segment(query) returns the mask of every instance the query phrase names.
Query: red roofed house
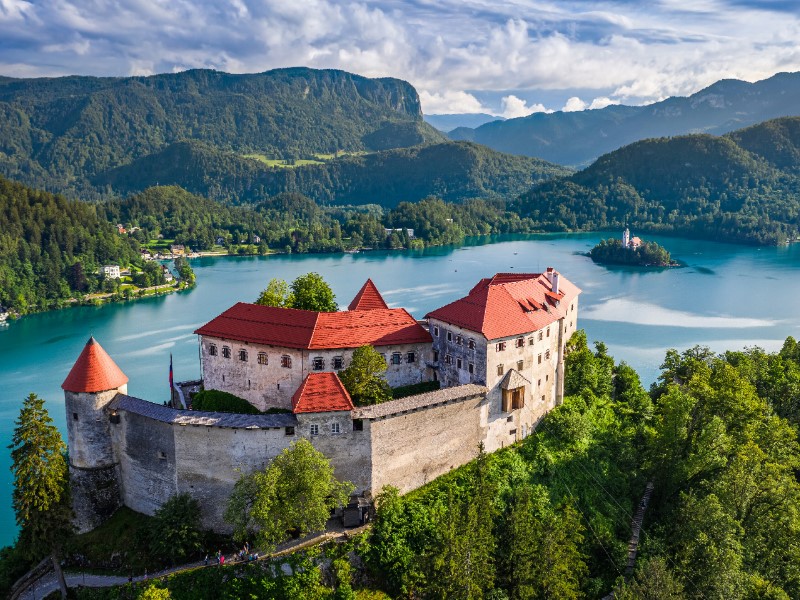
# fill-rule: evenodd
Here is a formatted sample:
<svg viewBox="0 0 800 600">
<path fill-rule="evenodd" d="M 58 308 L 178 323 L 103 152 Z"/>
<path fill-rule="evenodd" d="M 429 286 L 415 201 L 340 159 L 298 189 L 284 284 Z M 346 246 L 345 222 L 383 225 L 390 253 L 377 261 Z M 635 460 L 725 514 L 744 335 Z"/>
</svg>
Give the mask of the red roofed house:
<svg viewBox="0 0 800 600">
<path fill-rule="evenodd" d="M 489 388 L 485 418 L 489 425 L 486 446 L 487 452 L 526 436 L 541 416 L 561 402 L 563 395 L 563 364 L 565 343 L 577 327 L 578 288 L 551 267 L 543 274 L 500 274 L 482 280 L 464 297 L 429 313 L 426 317 L 433 340 L 433 360 L 438 378 L 444 387 L 473 383 L 484 385 Z"/>
<path fill-rule="evenodd" d="M 202 377 L 206 388 L 229 392 L 244 398 L 262 411 L 272 407 L 291 409 L 293 396 L 309 373 L 338 371 L 348 367 L 354 350 L 363 345 L 371 345 L 384 355 L 388 365 L 385 378 L 391 386 L 409 385 L 431 379 L 427 366 L 431 345 L 431 335 L 404 309 L 389 309 L 372 282 L 368 280 L 350 305 L 350 310 L 330 313 L 238 303 L 195 331 L 200 337 Z"/>
</svg>

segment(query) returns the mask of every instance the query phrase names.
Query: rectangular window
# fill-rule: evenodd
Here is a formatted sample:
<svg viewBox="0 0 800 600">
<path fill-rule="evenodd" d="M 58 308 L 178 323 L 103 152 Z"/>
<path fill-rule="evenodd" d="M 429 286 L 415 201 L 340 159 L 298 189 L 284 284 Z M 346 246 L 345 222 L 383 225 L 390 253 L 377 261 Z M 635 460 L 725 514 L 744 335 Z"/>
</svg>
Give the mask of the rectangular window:
<svg viewBox="0 0 800 600">
<path fill-rule="evenodd" d="M 265 352 L 260 352 L 258 355 L 258 364 L 264 365 L 268 365 L 268 356 Z"/>
<path fill-rule="evenodd" d="M 434 329 L 434 336 L 438 337 L 439 335 L 439 328 L 438 326 L 434 326 L 433 331 Z"/>
<path fill-rule="evenodd" d="M 79 418 L 78 419 L 78 414 L 77 412 L 73 412 L 73 418 L 76 422 Z"/>
<path fill-rule="evenodd" d="M 231 356 L 231 350 L 228 346 L 223 346 L 222 349 L 222 356 L 225 358 L 230 358 Z"/>
<path fill-rule="evenodd" d="M 293 436 L 295 433 L 295 428 L 292 426 L 286 426 L 285 429 L 285 435 L 288 436 Z"/>
<path fill-rule="evenodd" d="M 542 395 L 541 398 L 541 402 L 545 402 L 545 395 Z"/>
<path fill-rule="evenodd" d="M 542 384 L 542 383 L 541 379 L 538 379 L 537 384 L 540 388 Z"/>
<path fill-rule="evenodd" d="M 445 357 L 445 364 L 451 364 L 452 361 L 451 356 L 452 355 L 447 354 Z"/>
<path fill-rule="evenodd" d="M 450 342 L 452 341 L 452 332 L 448 331 L 447 334 L 447 341 Z"/>
<path fill-rule="evenodd" d="M 395 352 L 394 354 L 393 352 L 391 359 L 391 363 L 394 365 L 400 365 L 402 362 L 402 354 L 399 352 Z"/>
<path fill-rule="evenodd" d="M 542 341 L 543 337 L 543 335 L 541 331 L 539 331 L 537 337 L 538 341 Z"/>
<path fill-rule="evenodd" d="M 310 427 L 310 435 L 315 436 L 319 434 L 319 425 L 317 424 L 311 424 Z"/>
<path fill-rule="evenodd" d="M 524 337 L 521 336 L 516 339 L 515 345 L 517 348 L 524 347 L 525 343 Z"/>
<path fill-rule="evenodd" d="M 247 351 L 244 349 L 240 349 L 238 353 L 238 357 L 240 361 L 245 362 L 247 362 L 248 358 Z"/>
<path fill-rule="evenodd" d="M 408 352 L 406 358 L 406 362 L 410 364 L 415 362 L 416 359 L 415 352 L 411 351 L 412 352 Z"/>
<path fill-rule="evenodd" d="M 325 361 L 323 357 L 315 357 L 313 360 L 313 369 L 317 371 L 319 371 L 324 370 L 325 366 Z"/>
<path fill-rule="evenodd" d="M 433 353 L 433 360 L 434 362 L 438 362 L 439 360 L 439 352 L 438 350 L 434 350 Z"/>
<path fill-rule="evenodd" d="M 542 355 L 540 352 L 538 355 L 537 361 L 538 359 L 538 364 L 541 364 L 542 362 Z"/>
<path fill-rule="evenodd" d="M 521 361 L 517 361 L 517 371 L 522 371 L 524 367 L 524 361 L 520 360 Z"/>
<path fill-rule="evenodd" d="M 339 356 L 333 358 L 333 367 L 335 370 L 339 370 L 343 369 L 343 357 Z"/>
<path fill-rule="evenodd" d="M 516 435 L 517 430 L 515 429 L 513 429 L 509 431 L 509 435 Z"/>
<path fill-rule="evenodd" d="M 549 337 L 550 337 L 550 327 L 548 327 L 546 331 L 546 336 Z"/>
<path fill-rule="evenodd" d="M 506 342 L 500 342 L 496 344 L 496 351 L 504 351 L 506 348 Z"/>
<path fill-rule="evenodd" d="M 363 431 L 363 420 L 359 419 L 354 419 L 352 422 L 353 431 Z"/>
<path fill-rule="evenodd" d="M 534 344 L 534 338 L 532 335 L 529 339 L 528 337 L 528 344 L 529 346 L 533 346 Z"/>
<path fill-rule="evenodd" d="M 458 345 L 462 345 L 462 336 L 458 335 L 456 337 L 456 344 Z"/>
<path fill-rule="evenodd" d="M 217 356 L 217 346 L 214 344 L 210 344 L 208 347 L 208 352 L 210 356 Z"/>
<path fill-rule="evenodd" d="M 462 360 L 463 359 L 459 358 L 457 360 L 457 368 L 460 369 L 462 368 Z"/>
<path fill-rule="evenodd" d="M 468 347 L 470 350 L 474 350 L 475 348 L 475 343 L 474 339 L 470 339 L 468 342 Z"/>
<path fill-rule="evenodd" d="M 339 434 L 341 433 L 340 424 L 338 423 L 335 423 L 331 424 L 331 433 L 334 434 Z"/>
<path fill-rule="evenodd" d="M 291 356 L 285 355 L 284 354 L 281 358 L 281 367 L 286 368 L 290 368 L 292 367 L 292 363 Z"/>
<path fill-rule="evenodd" d="M 545 351 L 545 359 L 549 360 L 550 358 L 550 351 L 549 349 Z"/>
<path fill-rule="evenodd" d="M 502 376 L 504 373 L 504 368 L 503 364 L 499 364 L 497 367 L 497 374 L 498 376 Z"/>
<path fill-rule="evenodd" d="M 471 374 L 475 373 L 474 372 L 474 365 L 473 363 L 469 363 L 468 366 L 468 372 Z"/>
</svg>

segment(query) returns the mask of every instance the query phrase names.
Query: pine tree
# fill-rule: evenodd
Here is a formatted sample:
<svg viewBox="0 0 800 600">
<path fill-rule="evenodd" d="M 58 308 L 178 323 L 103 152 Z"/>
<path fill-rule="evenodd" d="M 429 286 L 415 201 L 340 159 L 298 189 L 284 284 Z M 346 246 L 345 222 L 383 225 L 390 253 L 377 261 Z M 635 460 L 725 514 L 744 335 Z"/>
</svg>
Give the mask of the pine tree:
<svg viewBox="0 0 800 600">
<path fill-rule="evenodd" d="M 43 400 L 32 393 L 24 400 L 10 446 L 14 477 L 13 506 L 20 531 L 18 544 L 25 554 L 34 560 L 49 553 L 60 585 L 62 598 L 66 598 L 67 593 L 66 584 L 60 565 L 60 556 L 64 543 L 73 532 L 67 466 L 65 456 L 66 447 L 58 431 L 44 406 Z"/>
</svg>

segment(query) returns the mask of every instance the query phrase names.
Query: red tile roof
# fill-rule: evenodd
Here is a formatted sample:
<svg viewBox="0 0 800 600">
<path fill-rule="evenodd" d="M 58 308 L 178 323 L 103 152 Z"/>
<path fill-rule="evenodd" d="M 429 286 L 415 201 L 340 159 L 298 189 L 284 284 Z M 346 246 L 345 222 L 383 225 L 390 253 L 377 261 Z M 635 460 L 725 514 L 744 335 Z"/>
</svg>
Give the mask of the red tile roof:
<svg viewBox="0 0 800 600">
<path fill-rule="evenodd" d="M 78 393 L 85 392 L 96 392 L 113 390 L 128 382 L 128 378 L 120 369 L 107 353 L 94 338 L 90 337 L 61 387 L 67 391 Z"/>
<path fill-rule="evenodd" d="M 368 278 L 360 290 L 356 295 L 348 307 L 349 311 L 360 310 L 388 309 L 388 306 L 382 297 L 372 280 Z"/>
<path fill-rule="evenodd" d="M 332 372 L 321 372 L 319 373 L 310 373 L 304 380 L 292 398 L 292 407 L 293 413 L 314 413 L 334 411 L 349 411 L 354 408 L 351 398 L 336 374 Z"/>
<path fill-rule="evenodd" d="M 525 334 L 535 331 L 565 316 L 571 303 L 582 291 L 559 273 L 559 292 L 555 294 L 547 274 L 518 274 L 500 273 L 491 278 L 482 279 L 465 297 L 429 313 L 426 317 L 432 318 L 483 334 L 489 340 Z"/>
<path fill-rule="evenodd" d="M 417 343 L 431 343 L 431 337 L 405 309 L 383 309 L 325 312 L 308 311 L 243 303 L 238 303 L 195 331 L 199 335 L 291 348 L 310 349 L 356 348 L 365 345 L 380 346 Z"/>
</svg>

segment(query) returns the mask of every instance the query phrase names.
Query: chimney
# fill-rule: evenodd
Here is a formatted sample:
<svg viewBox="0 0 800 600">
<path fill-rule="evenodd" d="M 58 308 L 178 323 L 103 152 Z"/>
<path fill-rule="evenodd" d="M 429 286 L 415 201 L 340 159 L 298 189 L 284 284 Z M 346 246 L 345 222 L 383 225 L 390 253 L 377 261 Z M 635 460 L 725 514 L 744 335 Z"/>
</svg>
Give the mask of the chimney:
<svg viewBox="0 0 800 600">
<path fill-rule="evenodd" d="M 552 267 L 547 267 L 545 274 L 545 276 L 550 283 L 552 284 L 552 276 L 554 272 L 554 268 Z"/>
<path fill-rule="evenodd" d="M 554 294 L 558 294 L 559 292 L 559 273 L 554 271 L 552 274 L 551 285 L 552 283 L 552 290 Z"/>
</svg>

